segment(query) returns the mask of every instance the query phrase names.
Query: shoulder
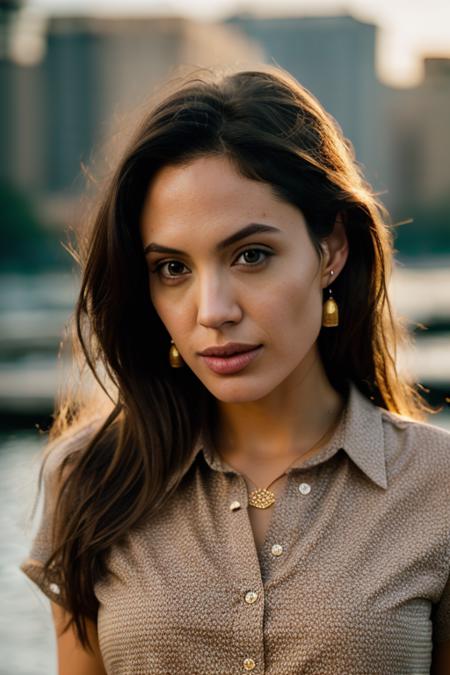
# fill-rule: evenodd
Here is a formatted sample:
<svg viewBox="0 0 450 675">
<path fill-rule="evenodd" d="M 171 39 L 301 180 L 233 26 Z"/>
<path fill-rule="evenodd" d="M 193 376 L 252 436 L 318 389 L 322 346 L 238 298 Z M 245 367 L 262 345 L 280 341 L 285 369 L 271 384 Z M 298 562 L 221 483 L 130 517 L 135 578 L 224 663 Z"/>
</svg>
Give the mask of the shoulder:
<svg viewBox="0 0 450 675">
<path fill-rule="evenodd" d="M 427 468 L 432 471 L 445 471 L 450 478 L 450 431 L 429 422 L 421 422 L 380 408 L 384 434 L 386 455 L 393 460 L 400 457 Z"/>
<path fill-rule="evenodd" d="M 424 422 L 412 419 L 402 415 L 380 408 L 383 423 L 387 428 L 391 428 L 412 438 L 416 438 L 422 442 L 429 443 L 433 445 L 437 444 L 446 446 L 450 451 L 450 431 L 431 422 L 432 415 L 429 422 Z"/>
<path fill-rule="evenodd" d="M 44 483 L 48 489 L 61 479 L 61 474 L 70 470 L 70 465 L 88 446 L 90 442 L 104 421 L 102 417 L 95 417 L 83 421 L 67 429 L 61 434 L 49 440 L 44 451 L 42 467 Z"/>
</svg>

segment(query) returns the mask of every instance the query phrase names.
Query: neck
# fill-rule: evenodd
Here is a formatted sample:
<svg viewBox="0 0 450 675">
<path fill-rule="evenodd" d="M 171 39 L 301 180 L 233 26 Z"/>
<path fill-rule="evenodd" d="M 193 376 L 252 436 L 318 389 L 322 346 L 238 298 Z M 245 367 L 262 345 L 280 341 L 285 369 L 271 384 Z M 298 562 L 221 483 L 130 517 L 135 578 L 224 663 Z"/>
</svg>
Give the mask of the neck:
<svg viewBox="0 0 450 675">
<path fill-rule="evenodd" d="M 317 353 L 313 350 L 301 364 L 301 372 L 296 372 L 266 397 L 255 401 L 236 404 L 217 402 L 217 421 L 215 428 L 213 441 L 217 450 L 226 461 L 248 465 L 257 463 L 268 468 L 276 466 L 280 462 L 287 462 L 319 448 L 327 441 L 334 430 L 344 407 L 343 397 L 331 387 Z"/>
</svg>

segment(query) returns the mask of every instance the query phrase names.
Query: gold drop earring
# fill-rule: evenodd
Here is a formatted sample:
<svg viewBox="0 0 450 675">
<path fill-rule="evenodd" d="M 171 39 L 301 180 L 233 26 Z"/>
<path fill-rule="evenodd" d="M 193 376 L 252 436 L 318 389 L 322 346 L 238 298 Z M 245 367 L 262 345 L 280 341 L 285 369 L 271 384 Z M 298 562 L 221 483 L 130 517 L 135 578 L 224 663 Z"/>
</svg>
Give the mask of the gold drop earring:
<svg viewBox="0 0 450 675">
<path fill-rule="evenodd" d="M 333 296 L 331 286 L 328 289 L 330 296 L 326 301 L 323 306 L 322 325 L 325 327 L 337 327 L 339 324 L 339 311 L 338 306 Z M 330 273 L 333 278 L 334 272 L 335 271 L 331 270 Z"/>
<path fill-rule="evenodd" d="M 171 340 L 171 345 L 169 351 L 169 360 L 171 368 L 179 368 L 183 366 L 183 360 L 177 348 L 172 339 Z"/>
</svg>

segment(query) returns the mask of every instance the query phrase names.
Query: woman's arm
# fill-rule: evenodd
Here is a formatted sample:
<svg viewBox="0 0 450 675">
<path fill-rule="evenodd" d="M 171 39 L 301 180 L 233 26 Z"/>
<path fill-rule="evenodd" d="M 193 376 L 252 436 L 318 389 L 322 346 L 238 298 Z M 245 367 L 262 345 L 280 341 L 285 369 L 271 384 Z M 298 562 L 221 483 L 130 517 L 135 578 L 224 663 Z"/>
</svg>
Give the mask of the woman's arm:
<svg viewBox="0 0 450 675">
<path fill-rule="evenodd" d="M 106 675 L 106 671 L 103 664 L 99 647 L 97 629 L 96 625 L 90 620 L 87 620 L 87 629 L 90 642 L 95 652 L 95 656 L 83 649 L 78 640 L 73 625 L 65 633 L 61 635 L 62 627 L 66 624 L 69 617 L 63 608 L 55 602 L 51 601 L 51 605 L 57 640 L 58 662 L 58 675 Z"/>
<path fill-rule="evenodd" d="M 430 670 L 430 675 L 450 675 L 450 641 L 446 642 L 443 642 L 435 646 L 433 650 L 431 672 Z"/>
</svg>

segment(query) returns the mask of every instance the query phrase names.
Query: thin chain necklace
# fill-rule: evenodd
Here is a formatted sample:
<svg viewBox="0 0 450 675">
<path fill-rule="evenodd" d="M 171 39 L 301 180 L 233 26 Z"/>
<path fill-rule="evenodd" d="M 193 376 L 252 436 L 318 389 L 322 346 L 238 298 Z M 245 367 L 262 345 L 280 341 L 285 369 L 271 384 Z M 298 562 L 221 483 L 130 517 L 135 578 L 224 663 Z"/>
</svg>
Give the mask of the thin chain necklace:
<svg viewBox="0 0 450 675">
<path fill-rule="evenodd" d="M 273 505 L 276 501 L 275 494 L 268 489 L 279 479 L 285 474 L 285 472 L 300 458 L 297 456 L 280 475 L 276 478 L 265 488 L 258 488 L 255 483 L 248 478 L 248 476 L 241 471 L 241 474 L 257 488 L 250 493 L 248 499 L 248 505 L 260 509 L 265 509 Z M 320 438 L 310 449 L 303 454 L 305 455 L 322 442 L 327 435 L 332 433 L 340 421 L 341 415 L 339 415 L 336 421 Z"/>
</svg>

